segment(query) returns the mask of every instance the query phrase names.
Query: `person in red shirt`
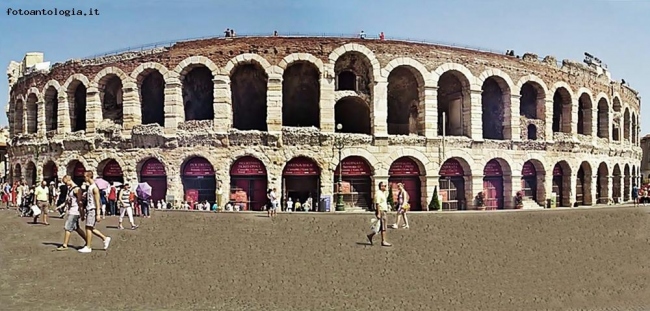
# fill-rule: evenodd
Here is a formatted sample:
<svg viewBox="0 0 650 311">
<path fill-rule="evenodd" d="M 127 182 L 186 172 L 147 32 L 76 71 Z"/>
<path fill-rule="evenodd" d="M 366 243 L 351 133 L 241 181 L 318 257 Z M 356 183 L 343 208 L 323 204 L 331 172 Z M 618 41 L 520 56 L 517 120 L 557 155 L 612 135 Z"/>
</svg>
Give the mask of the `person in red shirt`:
<svg viewBox="0 0 650 311">
<path fill-rule="evenodd" d="M 111 186 L 109 192 L 107 199 L 108 199 L 108 210 L 109 208 L 108 214 L 113 216 L 118 214 L 117 213 L 116 209 L 117 203 L 116 205 L 117 195 L 117 191 L 115 187 L 116 186 Z"/>
</svg>

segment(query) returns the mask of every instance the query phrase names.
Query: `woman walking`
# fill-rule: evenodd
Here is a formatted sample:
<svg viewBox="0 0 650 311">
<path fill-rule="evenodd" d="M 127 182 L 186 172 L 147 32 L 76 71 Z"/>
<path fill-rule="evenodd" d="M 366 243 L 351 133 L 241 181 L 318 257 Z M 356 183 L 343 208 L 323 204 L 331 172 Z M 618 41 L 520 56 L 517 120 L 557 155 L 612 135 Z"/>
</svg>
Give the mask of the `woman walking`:
<svg viewBox="0 0 650 311">
<path fill-rule="evenodd" d="M 397 205 L 398 209 L 396 219 L 396 223 L 391 226 L 394 230 L 395 229 L 399 228 L 400 220 L 403 219 L 404 223 L 401 228 L 409 229 L 409 225 L 408 220 L 406 214 L 410 207 L 409 201 L 410 197 L 408 193 L 404 188 L 404 184 L 400 183 L 398 185 L 398 190 Z"/>
</svg>

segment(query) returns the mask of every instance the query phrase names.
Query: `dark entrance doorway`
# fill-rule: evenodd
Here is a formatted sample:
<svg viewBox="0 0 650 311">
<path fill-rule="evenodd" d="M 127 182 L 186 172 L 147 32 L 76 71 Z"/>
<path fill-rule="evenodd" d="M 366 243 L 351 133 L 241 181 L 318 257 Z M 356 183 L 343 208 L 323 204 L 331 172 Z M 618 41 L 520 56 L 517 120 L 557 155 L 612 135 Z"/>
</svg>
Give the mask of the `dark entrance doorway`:
<svg viewBox="0 0 650 311">
<path fill-rule="evenodd" d="M 334 173 L 334 193 L 340 193 L 343 197 L 345 209 L 357 207 L 369 210 L 373 209 L 371 194 L 372 186 L 371 175 L 372 177 L 372 169 L 365 159 L 359 156 L 349 156 L 341 161 L 342 163 L 338 165 Z M 337 189 L 338 178 L 340 174 L 342 178 L 341 190 Z M 342 169 L 342 174 L 340 173 Z"/>
<path fill-rule="evenodd" d="M 121 167 L 117 161 L 111 158 L 106 164 L 102 172 L 102 178 L 110 183 L 118 182 L 123 184 L 124 182 L 123 172 Z"/>
<path fill-rule="evenodd" d="M 559 163 L 554 166 L 553 170 L 552 191 L 556 194 L 555 198 L 556 202 L 556 205 L 560 207 L 564 207 L 565 203 L 563 199 L 564 195 L 564 173 L 562 168 Z"/>
<path fill-rule="evenodd" d="M 522 184 L 521 185 L 523 196 L 537 202 L 537 172 L 534 165 L 530 160 L 524 163 L 522 170 L 522 176 L 521 180 Z"/>
<path fill-rule="evenodd" d="M 84 182 L 84 174 L 86 170 L 86 169 L 82 163 L 78 161 L 76 161 L 73 167 L 72 172 L 72 178 L 73 182 L 78 186 L 81 186 Z"/>
<path fill-rule="evenodd" d="M 504 187 L 503 172 L 500 164 L 495 160 L 490 160 L 484 168 L 483 173 L 484 177 L 483 181 L 484 201 L 486 210 L 504 209 Z"/>
<path fill-rule="evenodd" d="M 239 159 L 233 164 L 230 171 L 231 185 L 231 192 L 230 199 L 234 204 L 239 205 L 240 210 L 247 210 L 260 211 L 264 210 L 267 200 L 268 181 L 266 168 L 260 160 L 250 156 L 246 156 Z"/>
<path fill-rule="evenodd" d="M 465 210 L 466 208 L 464 170 L 460 162 L 456 159 L 451 158 L 445 161 L 441 167 L 439 173 L 440 177 L 439 180 L 441 201 L 443 210 Z"/>
<path fill-rule="evenodd" d="M 58 180 L 58 169 L 56 165 L 53 161 L 49 161 L 44 165 L 43 170 L 43 178 L 48 184 L 51 182 L 55 182 L 55 184 Z"/>
<path fill-rule="evenodd" d="M 165 199 L 167 191 L 167 178 L 165 169 L 163 164 L 159 160 L 155 158 L 151 158 L 146 161 L 142 166 L 140 173 L 140 182 L 146 182 L 152 187 L 152 191 L 151 198 L 154 202 Z"/>
<path fill-rule="evenodd" d="M 403 183 L 405 191 L 409 194 L 409 205 L 411 206 L 411 210 L 418 211 L 422 211 L 421 196 L 421 191 L 420 172 L 418 164 L 414 160 L 409 157 L 401 157 L 394 161 L 389 168 L 389 180 L 388 178 L 389 188 L 393 195 L 393 202 L 397 202 L 398 186 L 399 183 Z"/>
<path fill-rule="evenodd" d="M 216 183 L 215 172 L 211 163 L 206 159 L 202 157 L 195 157 L 186 161 L 182 169 L 181 179 L 182 181 L 184 192 L 184 200 L 189 202 L 192 207 L 193 203 L 206 201 L 214 202 L 215 198 Z"/>
<path fill-rule="evenodd" d="M 318 201 L 320 196 L 320 168 L 313 160 L 306 157 L 297 157 L 287 163 L 283 171 L 283 204 L 282 209 L 286 209 L 286 202 L 290 197 L 294 204 L 299 201 L 302 205 L 309 200 L 310 211 L 316 211 L 315 205 Z"/>
</svg>

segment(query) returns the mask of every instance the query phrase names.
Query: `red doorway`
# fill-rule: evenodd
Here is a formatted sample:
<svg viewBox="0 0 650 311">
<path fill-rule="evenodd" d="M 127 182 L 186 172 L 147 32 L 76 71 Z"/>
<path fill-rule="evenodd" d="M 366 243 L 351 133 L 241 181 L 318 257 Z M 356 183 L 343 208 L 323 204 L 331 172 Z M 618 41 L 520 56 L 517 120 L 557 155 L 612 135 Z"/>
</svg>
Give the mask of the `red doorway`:
<svg viewBox="0 0 650 311">
<path fill-rule="evenodd" d="M 163 164 L 157 159 L 151 158 L 146 161 L 143 165 L 140 171 L 140 182 L 146 182 L 152 187 L 152 191 L 151 198 L 154 202 L 165 199 L 166 194 L 167 190 L 167 178 L 165 169 Z"/>
<path fill-rule="evenodd" d="M 439 173 L 440 176 L 439 181 L 440 188 L 439 193 L 441 200 L 443 210 L 465 210 L 466 208 L 464 170 L 460 162 L 456 159 L 451 158 L 445 161 L 441 167 Z"/>
<path fill-rule="evenodd" d="M 211 203 L 215 201 L 216 193 L 216 181 L 214 168 L 208 160 L 202 157 L 195 157 L 188 160 L 183 167 L 181 178 L 184 190 L 184 200 L 189 202 L 192 207 L 193 203 L 207 201 Z"/>
<path fill-rule="evenodd" d="M 521 180 L 522 182 L 521 187 L 524 198 L 528 198 L 534 200 L 532 201 L 537 201 L 537 172 L 532 162 L 528 161 L 523 164 L 522 170 L 522 176 Z"/>
<path fill-rule="evenodd" d="M 371 197 L 372 187 L 372 183 L 371 179 L 372 173 L 371 167 L 365 159 L 359 156 L 351 156 L 341 160 L 342 163 L 337 166 L 334 173 L 334 193 L 338 195 L 339 191 L 337 186 L 340 173 L 342 170 L 342 183 L 340 191 L 343 197 L 344 204 L 346 207 L 357 207 L 369 210 L 374 208 Z M 333 201 L 336 202 L 336 196 Z"/>
<path fill-rule="evenodd" d="M 250 156 L 246 156 L 235 161 L 231 168 L 230 172 L 231 182 L 230 199 L 234 204 L 239 205 L 241 211 L 246 210 L 260 211 L 264 210 L 267 202 L 267 191 L 268 185 L 267 172 L 264 165 L 260 160 Z"/>
<path fill-rule="evenodd" d="M 418 211 L 422 211 L 421 196 L 421 191 L 420 172 L 419 167 L 415 161 L 408 157 L 401 157 L 392 163 L 389 169 L 389 180 L 388 178 L 389 188 L 393 196 L 393 202 L 397 203 L 397 199 L 398 189 L 397 184 L 402 183 L 406 192 L 409 194 L 409 205 L 411 206 L 411 210 Z"/>
<path fill-rule="evenodd" d="M 124 183 L 123 172 L 121 167 L 117 161 L 111 158 L 106 164 L 102 172 L 102 178 L 110 183 L 117 182 Z"/>
<path fill-rule="evenodd" d="M 316 204 L 318 203 L 320 194 L 320 168 L 313 160 L 306 157 L 296 157 L 287 163 L 283 171 L 282 211 L 287 207 L 286 202 L 290 197 L 294 204 L 299 201 L 302 204 L 309 200 L 311 206 L 310 211 L 316 211 Z"/>
<path fill-rule="evenodd" d="M 484 196 L 484 201 L 486 209 L 487 210 L 503 209 L 504 206 L 503 175 L 502 169 L 499 163 L 495 160 L 490 160 L 486 165 L 483 172 L 484 176 L 483 186 Z"/>
<path fill-rule="evenodd" d="M 555 200 L 557 207 L 564 207 L 563 196 L 564 180 L 564 176 L 563 170 L 560 164 L 556 164 L 553 169 L 552 192 L 555 192 L 556 195 Z"/>
</svg>

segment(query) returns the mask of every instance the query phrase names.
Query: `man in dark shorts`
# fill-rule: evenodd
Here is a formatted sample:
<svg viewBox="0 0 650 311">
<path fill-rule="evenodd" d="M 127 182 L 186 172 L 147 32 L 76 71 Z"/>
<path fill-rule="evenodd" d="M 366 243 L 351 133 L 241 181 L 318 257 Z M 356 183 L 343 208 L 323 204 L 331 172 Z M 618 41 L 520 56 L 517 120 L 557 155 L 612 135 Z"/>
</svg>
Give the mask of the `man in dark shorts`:
<svg viewBox="0 0 650 311">
<path fill-rule="evenodd" d="M 639 205 L 639 189 L 637 185 L 635 184 L 634 183 L 632 190 L 632 196 L 633 202 L 635 207 Z"/>
</svg>

